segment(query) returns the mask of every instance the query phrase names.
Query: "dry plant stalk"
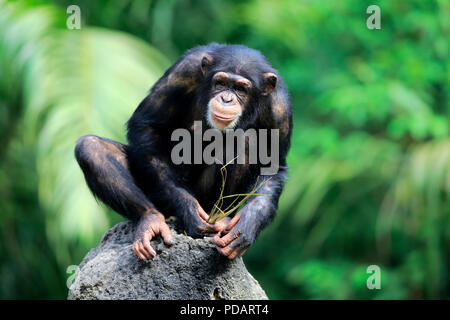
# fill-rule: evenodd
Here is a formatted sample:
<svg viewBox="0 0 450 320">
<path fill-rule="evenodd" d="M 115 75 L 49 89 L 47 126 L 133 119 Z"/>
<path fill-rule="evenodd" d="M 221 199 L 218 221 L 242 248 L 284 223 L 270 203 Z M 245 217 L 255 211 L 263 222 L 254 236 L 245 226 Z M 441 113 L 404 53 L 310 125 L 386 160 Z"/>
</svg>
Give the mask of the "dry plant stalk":
<svg viewBox="0 0 450 320">
<path fill-rule="evenodd" d="M 249 193 L 238 194 L 234 194 L 225 196 L 223 194 L 227 178 L 227 170 L 226 168 L 235 158 L 229 162 L 221 167 L 220 172 L 221 172 L 222 182 L 220 191 L 220 195 L 218 199 L 214 205 L 212 210 L 209 216 L 208 223 L 213 224 L 218 221 L 226 217 L 242 207 L 247 200 L 252 196 L 257 196 L 259 195 L 266 196 L 269 194 L 261 194 L 255 193 L 270 179 L 264 179 L 259 183 L 260 177 L 259 175 L 252 189 Z M 225 198 L 235 198 L 224 210 L 223 207 L 223 203 Z M 242 197 L 239 201 L 237 200 Z"/>
</svg>

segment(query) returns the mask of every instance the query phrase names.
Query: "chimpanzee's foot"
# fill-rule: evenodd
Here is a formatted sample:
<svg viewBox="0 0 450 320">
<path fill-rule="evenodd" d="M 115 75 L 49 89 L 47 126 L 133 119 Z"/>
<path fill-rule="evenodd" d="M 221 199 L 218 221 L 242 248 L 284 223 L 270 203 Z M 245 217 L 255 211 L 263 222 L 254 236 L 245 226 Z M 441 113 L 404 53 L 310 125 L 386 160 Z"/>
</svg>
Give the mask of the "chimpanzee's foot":
<svg viewBox="0 0 450 320">
<path fill-rule="evenodd" d="M 172 245 L 174 242 L 174 238 L 167 224 L 166 224 L 164 216 L 160 212 L 156 213 L 149 213 L 142 216 L 139 221 L 137 227 L 135 234 L 135 240 L 133 244 L 133 251 L 137 254 L 140 259 L 144 260 L 151 259 L 156 256 L 156 251 L 151 247 L 150 242 L 155 236 L 160 234 L 167 245 Z"/>
</svg>

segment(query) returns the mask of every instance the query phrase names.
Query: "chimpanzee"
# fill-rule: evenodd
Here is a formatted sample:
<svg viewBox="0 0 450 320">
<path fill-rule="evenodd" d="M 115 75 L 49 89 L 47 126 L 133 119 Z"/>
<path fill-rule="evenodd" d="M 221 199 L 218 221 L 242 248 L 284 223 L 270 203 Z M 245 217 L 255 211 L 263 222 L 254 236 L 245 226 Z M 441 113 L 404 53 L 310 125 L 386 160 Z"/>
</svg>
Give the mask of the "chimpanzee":
<svg viewBox="0 0 450 320">
<path fill-rule="evenodd" d="M 164 218 L 173 215 L 180 219 L 188 235 L 195 237 L 212 236 L 219 252 L 230 259 L 243 255 L 245 251 L 255 240 L 259 232 L 271 222 L 277 210 L 278 202 L 287 174 L 286 156 L 289 148 L 292 125 L 292 111 L 287 89 L 280 76 L 260 52 L 241 45 L 224 45 L 214 43 L 189 49 L 155 84 L 148 95 L 139 105 L 127 123 L 127 145 L 93 135 L 87 135 L 80 138 L 75 146 L 75 155 L 92 193 L 115 211 L 137 223 L 133 251 L 142 259 L 152 259 L 156 254 L 149 241 L 159 233 L 167 245 L 173 244 L 174 239 Z M 172 131 L 183 128 L 193 133 L 195 123 L 222 133 L 234 129 L 279 129 L 279 171 L 273 174 L 233 217 L 223 219 L 213 224 L 208 223 L 208 214 L 219 196 L 222 183 L 220 170 L 223 166 L 219 161 L 213 164 L 174 164 L 171 158 L 171 151 L 175 143 L 172 138 Z M 259 177 L 262 164 L 234 161 L 227 166 L 227 177 L 223 195 L 248 193 Z M 246 140 L 246 157 L 248 157 L 248 140 Z"/>
</svg>

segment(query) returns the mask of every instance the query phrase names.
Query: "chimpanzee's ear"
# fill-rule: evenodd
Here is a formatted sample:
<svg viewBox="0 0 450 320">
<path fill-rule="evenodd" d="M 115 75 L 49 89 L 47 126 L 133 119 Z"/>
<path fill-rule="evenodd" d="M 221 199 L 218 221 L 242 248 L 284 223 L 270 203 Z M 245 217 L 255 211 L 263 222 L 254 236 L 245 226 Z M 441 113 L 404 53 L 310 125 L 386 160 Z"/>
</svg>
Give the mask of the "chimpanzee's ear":
<svg viewBox="0 0 450 320">
<path fill-rule="evenodd" d="M 205 54 L 205 55 L 202 59 L 201 64 L 201 68 L 203 75 L 205 75 L 209 66 L 211 66 L 213 62 L 213 59 L 211 55 Z"/>
<path fill-rule="evenodd" d="M 263 74 L 263 90 L 262 94 L 264 95 L 268 95 L 269 94 L 275 89 L 277 84 L 278 78 L 274 73 L 269 72 Z"/>
</svg>

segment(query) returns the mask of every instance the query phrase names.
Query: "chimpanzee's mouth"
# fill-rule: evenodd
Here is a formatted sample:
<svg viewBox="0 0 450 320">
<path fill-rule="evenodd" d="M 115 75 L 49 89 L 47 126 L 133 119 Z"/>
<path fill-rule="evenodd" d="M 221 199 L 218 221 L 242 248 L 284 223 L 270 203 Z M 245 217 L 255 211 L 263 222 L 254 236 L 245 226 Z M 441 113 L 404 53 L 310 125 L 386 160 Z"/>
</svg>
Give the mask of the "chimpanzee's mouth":
<svg viewBox="0 0 450 320">
<path fill-rule="evenodd" d="M 227 116 L 214 112 L 213 113 L 214 118 L 218 119 L 217 120 L 226 122 L 233 121 L 235 118 L 236 120 L 236 115 L 231 116 Z"/>
</svg>

